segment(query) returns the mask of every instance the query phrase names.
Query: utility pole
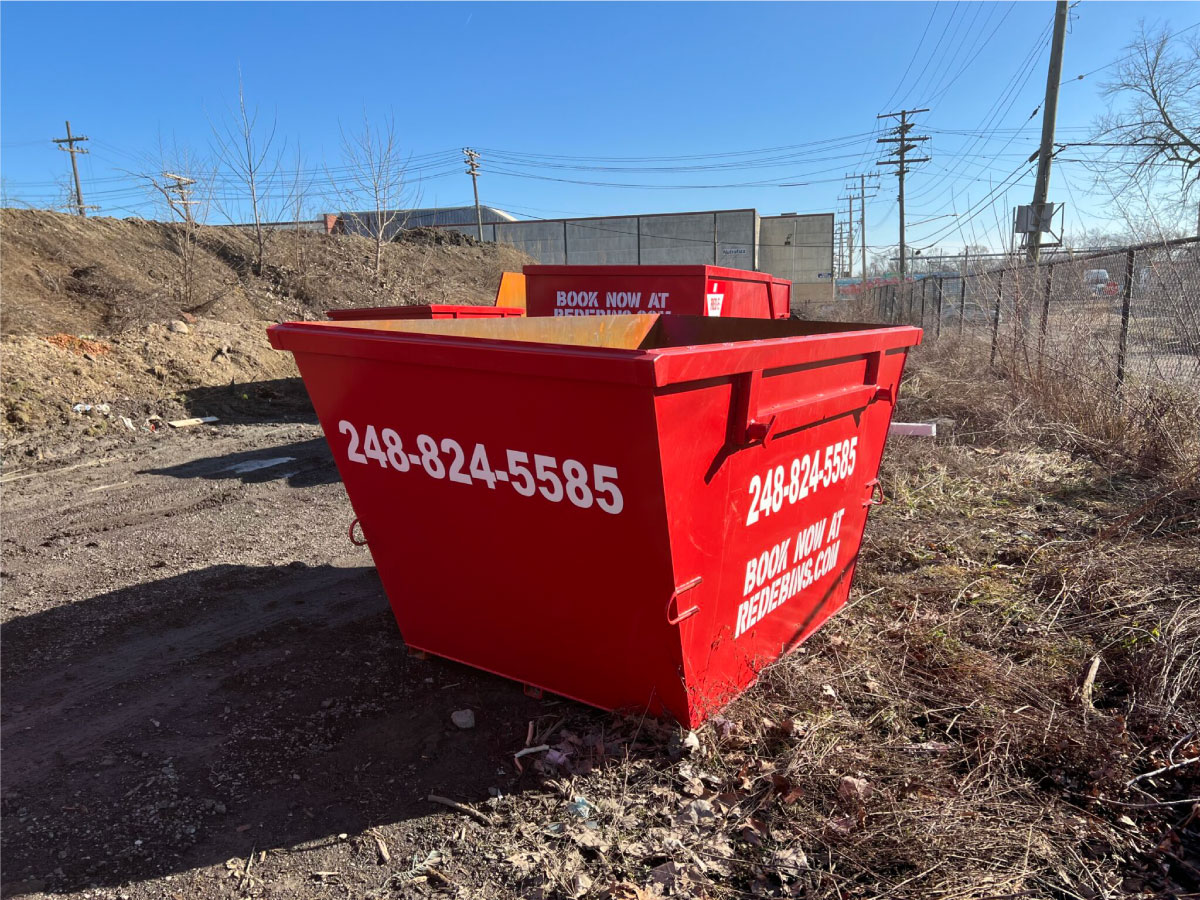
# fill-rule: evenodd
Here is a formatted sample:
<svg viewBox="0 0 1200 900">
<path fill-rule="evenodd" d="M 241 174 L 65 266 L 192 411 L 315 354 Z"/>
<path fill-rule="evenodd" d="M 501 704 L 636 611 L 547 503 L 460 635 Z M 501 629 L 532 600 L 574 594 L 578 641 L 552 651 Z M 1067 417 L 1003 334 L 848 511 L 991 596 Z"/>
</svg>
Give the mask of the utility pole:
<svg viewBox="0 0 1200 900">
<path fill-rule="evenodd" d="M 478 161 L 479 157 L 479 153 L 469 148 L 464 148 L 463 152 L 468 166 L 467 173 L 471 175 L 473 183 L 475 205 L 477 220 L 478 238 L 481 243 L 484 239 L 483 234 L 481 210 L 479 202 L 478 187 L 477 181 L 479 174 Z"/>
<path fill-rule="evenodd" d="M 869 195 L 865 194 L 867 174 L 848 174 L 843 176 L 850 180 L 849 193 L 849 198 L 851 206 L 851 218 L 853 222 L 853 204 L 856 199 L 859 203 L 859 238 L 861 271 L 860 275 L 865 285 L 867 273 L 867 252 L 865 214 L 865 201 L 876 194 Z M 854 193 L 854 179 L 858 180 L 857 193 Z M 868 177 L 877 178 L 877 175 L 873 174 Z"/>
<path fill-rule="evenodd" d="M 1068 13 L 1068 0 L 1057 0 L 1043 111 L 1042 132 L 1032 210 L 1032 232 L 1028 238 L 1027 249 L 1029 262 L 1037 263 L 1040 255 L 1042 221 L 1049 185 L 1052 149 L 1055 131 L 1058 91 L 1062 68 L 1062 57 Z"/>
<path fill-rule="evenodd" d="M 901 110 L 897 112 L 878 115 L 876 119 L 889 118 L 899 118 L 900 122 L 892 131 L 893 137 L 877 139 L 878 144 L 894 143 L 899 146 L 892 152 L 896 157 L 878 161 L 877 165 L 892 165 L 897 167 L 895 173 L 899 180 L 899 279 L 902 284 L 905 278 L 906 246 L 905 223 L 905 176 L 908 172 L 907 165 L 930 161 L 929 157 L 912 158 L 907 156 L 908 152 L 917 149 L 920 143 L 929 140 L 929 136 L 912 136 L 908 133 L 914 126 L 908 120 L 908 116 L 930 111 L 928 109 Z"/>
<path fill-rule="evenodd" d="M 839 221 L 836 223 L 837 235 L 837 262 L 833 277 L 836 285 L 836 280 L 841 277 L 844 267 L 844 223 Z"/>
<path fill-rule="evenodd" d="M 163 171 L 162 176 L 170 182 L 159 187 L 164 194 L 168 203 L 183 219 L 186 225 L 194 225 L 194 218 L 191 207 L 200 201 L 192 199 L 192 185 L 196 184 L 195 179 Z"/>
<path fill-rule="evenodd" d="M 53 143 L 59 145 L 58 149 L 68 152 L 70 156 L 75 186 L 76 211 L 79 216 L 86 217 L 86 208 L 83 201 L 80 178 L 77 163 L 77 154 L 87 154 L 88 150 L 74 147 L 76 143 L 85 142 L 89 140 L 86 136 L 72 136 L 69 120 L 65 122 L 67 137 L 60 139 L 52 139 Z"/>
<path fill-rule="evenodd" d="M 847 277 L 853 278 L 854 244 L 854 238 L 853 234 L 854 222 L 853 208 L 854 204 L 854 196 L 851 194 L 848 198 L 847 241 Z"/>
</svg>

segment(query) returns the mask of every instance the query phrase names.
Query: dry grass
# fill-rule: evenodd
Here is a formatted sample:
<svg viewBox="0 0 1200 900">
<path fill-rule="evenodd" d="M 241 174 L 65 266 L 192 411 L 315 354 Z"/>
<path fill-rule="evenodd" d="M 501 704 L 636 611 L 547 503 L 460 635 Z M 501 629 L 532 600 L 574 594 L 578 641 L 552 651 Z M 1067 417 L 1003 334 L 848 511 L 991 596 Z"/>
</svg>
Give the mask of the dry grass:
<svg viewBox="0 0 1200 900">
<path fill-rule="evenodd" d="M 963 340 L 947 338 L 921 347 L 915 377 L 919 383 L 918 395 L 928 398 L 919 409 L 953 419 L 967 433 L 1012 446 L 1031 443 L 1087 453 L 1112 470 L 1171 480 L 1184 492 L 1195 491 L 1200 468 L 1200 392 L 1195 384 L 1177 383 L 1161 379 L 1140 379 L 1134 374 L 1118 389 L 1109 365 L 1092 354 L 1062 346 L 1053 353 L 1047 352 L 1040 368 L 1035 359 L 1027 365 L 1019 352 L 1015 358 L 1001 349 L 993 366 L 989 341 L 967 335 Z"/>
</svg>

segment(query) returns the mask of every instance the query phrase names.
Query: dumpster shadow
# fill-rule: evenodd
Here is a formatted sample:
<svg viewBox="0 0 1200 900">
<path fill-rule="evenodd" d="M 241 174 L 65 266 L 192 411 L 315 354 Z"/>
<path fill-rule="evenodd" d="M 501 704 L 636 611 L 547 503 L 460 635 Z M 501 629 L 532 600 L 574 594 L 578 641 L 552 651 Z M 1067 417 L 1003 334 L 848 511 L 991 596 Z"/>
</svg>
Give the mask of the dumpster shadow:
<svg viewBox="0 0 1200 900">
<path fill-rule="evenodd" d="M 335 483 L 341 479 L 324 437 L 270 448 L 246 451 L 199 459 L 164 468 L 145 470 L 138 473 L 184 478 L 200 478 L 212 480 L 237 479 L 245 483 L 261 483 L 276 480 L 285 480 L 289 486 L 300 488 Z"/>
<path fill-rule="evenodd" d="M 219 565 L 59 606 L 0 625 L 4 703 L 0 719 L 4 750 L 2 851 L 4 896 L 42 890 L 58 893 L 143 880 L 245 857 L 256 848 L 287 847 L 436 813 L 425 798 L 432 792 L 470 803 L 486 801 L 493 786 L 510 795 L 527 786 L 514 773 L 510 755 L 524 744 L 529 721 L 557 710 L 524 696 L 519 685 L 453 663 L 408 657 L 373 567 L 306 566 L 297 562 L 282 566 Z M 463 732 L 451 725 L 450 713 L 466 707 L 476 712 L 477 727 Z"/>
<path fill-rule="evenodd" d="M 220 424 L 303 423 L 316 424 L 317 418 L 301 379 L 294 377 L 209 387 L 198 387 L 183 392 L 184 403 L 191 415 L 198 417 L 217 416 Z"/>
</svg>

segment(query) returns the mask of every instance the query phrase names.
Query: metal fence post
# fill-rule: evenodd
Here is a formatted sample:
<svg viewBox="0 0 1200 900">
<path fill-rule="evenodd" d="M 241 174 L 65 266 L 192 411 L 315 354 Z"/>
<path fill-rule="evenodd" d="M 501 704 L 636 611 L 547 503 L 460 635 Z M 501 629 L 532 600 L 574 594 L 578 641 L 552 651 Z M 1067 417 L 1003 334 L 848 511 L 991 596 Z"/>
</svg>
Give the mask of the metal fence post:
<svg viewBox="0 0 1200 900">
<path fill-rule="evenodd" d="M 1049 310 L 1053 283 L 1053 275 L 1054 267 L 1051 263 L 1047 268 L 1047 273 L 1040 325 L 1038 347 L 1038 372 L 1040 377 L 1042 373 L 1045 341 L 1046 343 Z"/>
<path fill-rule="evenodd" d="M 1002 298 L 1003 294 L 1003 287 L 1004 271 L 1002 270 L 999 274 L 996 300 L 993 315 L 990 364 L 994 366 L 998 347 L 998 337 Z"/>
<path fill-rule="evenodd" d="M 938 276 L 936 286 L 936 318 L 935 338 L 940 338 L 943 307 L 943 277 Z"/>
<path fill-rule="evenodd" d="M 1135 269 L 1135 250 L 1129 249 L 1126 256 L 1125 277 L 1122 293 L 1122 310 L 1117 359 L 1116 378 L 1117 386 L 1120 387 L 1123 383 L 1125 373 L 1129 323 L 1133 281 Z"/>
<path fill-rule="evenodd" d="M 922 291 L 920 313 L 920 327 L 925 328 L 926 304 L 926 299 L 928 278 L 922 279 Z"/>
<path fill-rule="evenodd" d="M 959 335 L 960 339 L 963 337 L 965 325 L 965 302 L 966 284 L 967 276 L 965 271 L 960 279 L 960 293 L 959 304 L 960 310 Z"/>
</svg>

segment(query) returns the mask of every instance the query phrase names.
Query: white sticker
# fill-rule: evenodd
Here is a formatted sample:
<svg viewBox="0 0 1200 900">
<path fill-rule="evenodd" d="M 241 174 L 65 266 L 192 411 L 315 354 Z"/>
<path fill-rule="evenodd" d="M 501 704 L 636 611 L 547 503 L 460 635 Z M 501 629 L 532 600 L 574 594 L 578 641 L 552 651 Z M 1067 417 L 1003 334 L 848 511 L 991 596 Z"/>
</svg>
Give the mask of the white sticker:
<svg viewBox="0 0 1200 900">
<path fill-rule="evenodd" d="M 723 306 L 724 294 L 716 293 L 710 293 L 706 295 L 707 313 L 710 316 L 720 316 Z"/>
</svg>

